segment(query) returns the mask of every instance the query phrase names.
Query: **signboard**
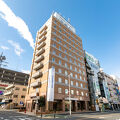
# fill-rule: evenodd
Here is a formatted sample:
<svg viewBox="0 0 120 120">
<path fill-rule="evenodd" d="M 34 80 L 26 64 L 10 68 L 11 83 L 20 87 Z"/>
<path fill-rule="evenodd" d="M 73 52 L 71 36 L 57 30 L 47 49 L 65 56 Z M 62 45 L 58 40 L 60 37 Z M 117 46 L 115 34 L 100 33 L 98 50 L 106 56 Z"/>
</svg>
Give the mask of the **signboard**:
<svg viewBox="0 0 120 120">
<path fill-rule="evenodd" d="M 49 70 L 48 83 L 47 97 L 47 101 L 54 101 L 54 90 L 55 76 L 55 68 L 50 68 Z"/>
<path fill-rule="evenodd" d="M 97 72 L 98 73 L 100 69 L 99 61 L 93 56 L 86 52 L 85 53 L 85 54 L 87 62 L 91 68 L 92 70 L 93 72 L 94 70 L 94 76 L 92 76 L 94 89 L 96 97 L 99 97 L 97 96 L 101 94 L 99 84 Z"/>
</svg>

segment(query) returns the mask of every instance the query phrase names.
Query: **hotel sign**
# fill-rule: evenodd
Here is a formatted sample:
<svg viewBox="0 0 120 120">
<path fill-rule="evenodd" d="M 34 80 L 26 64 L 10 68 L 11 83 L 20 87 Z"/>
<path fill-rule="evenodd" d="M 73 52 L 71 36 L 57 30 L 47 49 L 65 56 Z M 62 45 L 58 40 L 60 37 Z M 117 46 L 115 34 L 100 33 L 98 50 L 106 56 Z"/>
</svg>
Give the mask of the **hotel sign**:
<svg viewBox="0 0 120 120">
<path fill-rule="evenodd" d="M 54 90 L 55 76 L 55 68 L 50 68 L 49 70 L 48 83 L 47 96 L 47 101 L 54 101 Z"/>
</svg>

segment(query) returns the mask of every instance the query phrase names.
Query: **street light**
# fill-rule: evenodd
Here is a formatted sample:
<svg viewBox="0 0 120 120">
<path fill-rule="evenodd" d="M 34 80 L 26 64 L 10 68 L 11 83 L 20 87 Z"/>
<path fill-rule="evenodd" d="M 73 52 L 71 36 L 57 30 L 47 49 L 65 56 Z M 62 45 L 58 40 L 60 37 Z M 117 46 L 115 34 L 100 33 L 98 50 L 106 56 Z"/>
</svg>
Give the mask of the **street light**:
<svg viewBox="0 0 120 120">
<path fill-rule="evenodd" d="M 69 102 L 70 106 L 69 104 L 69 110 L 71 116 L 71 99 L 70 86 L 70 78 L 71 74 L 68 75 L 69 81 Z"/>
</svg>

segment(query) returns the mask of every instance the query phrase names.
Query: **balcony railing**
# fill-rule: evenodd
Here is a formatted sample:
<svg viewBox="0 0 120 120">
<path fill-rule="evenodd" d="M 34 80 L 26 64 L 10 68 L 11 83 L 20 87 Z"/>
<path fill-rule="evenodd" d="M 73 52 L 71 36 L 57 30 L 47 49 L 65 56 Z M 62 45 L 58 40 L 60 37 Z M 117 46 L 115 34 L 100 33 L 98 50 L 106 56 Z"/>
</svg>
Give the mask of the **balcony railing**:
<svg viewBox="0 0 120 120">
<path fill-rule="evenodd" d="M 41 82 L 37 81 L 32 83 L 31 84 L 30 86 L 34 88 L 39 87 L 41 86 Z"/>
<path fill-rule="evenodd" d="M 40 34 L 38 36 L 39 39 L 43 37 L 42 36 L 46 34 L 48 32 L 45 30 Z"/>
<path fill-rule="evenodd" d="M 39 38 L 37 43 L 39 44 L 44 41 L 45 41 L 46 37 L 44 36 L 42 37 L 40 39 Z"/>
<path fill-rule="evenodd" d="M 9 91 L 5 93 L 4 92 L 4 96 L 10 95 L 13 94 L 13 91 Z"/>
<path fill-rule="evenodd" d="M 7 90 L 15 87 L 14 86 L 13 84 L 11 85 L 9 85 L 9 86 L 5 88 Z"/>
<path fill-rule="evenodd" d="M 38 50 L 36 53 L 37 56 L 39 56 L 45 52 L 45 49 L 40 49 L 42 50 Z"/>
<path fill-rule="evenodd" d="M 38 56 L 40 57 L 36 57 L 35 60 L 36 63 L 41 62 L 44 58 L 44 56 Z"/>
<path fill-rule="evenodd" d="M 43 42 L 41 43 L 37 46 L 37 50 L 38 50 L 45 46 L 46 44 L 47 43 Z"/>
<path fill-rule="evenodd" d="M 37 72 L 35 73 L 34 73 L 32 77 L 36 79 L 37 78 L 42 77 L 43 73 L 42 75 L 42 72 Z"/>
<path fill-rule="evenodd" d="M 38 70 L 42 68 L 43 68 L 43 64 L 42 63 L 38 63 L 35 67 L 34 65 L 34 70 Z"/>
</svg>

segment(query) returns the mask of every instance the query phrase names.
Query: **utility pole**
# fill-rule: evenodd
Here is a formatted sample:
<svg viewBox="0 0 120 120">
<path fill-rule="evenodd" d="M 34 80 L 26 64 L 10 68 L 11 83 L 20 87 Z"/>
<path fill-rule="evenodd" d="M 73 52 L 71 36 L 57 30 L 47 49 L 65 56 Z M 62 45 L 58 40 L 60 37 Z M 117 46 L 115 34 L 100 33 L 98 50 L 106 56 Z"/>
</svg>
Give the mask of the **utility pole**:
<svg viewBox="0 0 120 120">
<path fill-rule="evenodd" d="M 71 116 L 71 91 L 70 86 L 71 88 L 70 83 L 70 76 L 71 74 L 68 75 L 69 79 L 69 112 Z"/>
<path fill-rule="evenodd" d="M 3 67 L 1 66 L 6 67 L 8 62 L 5 62 L 6 58 L 3 54 L 3 51 L 0 56 L 0 67 Z"/>
</svg>

